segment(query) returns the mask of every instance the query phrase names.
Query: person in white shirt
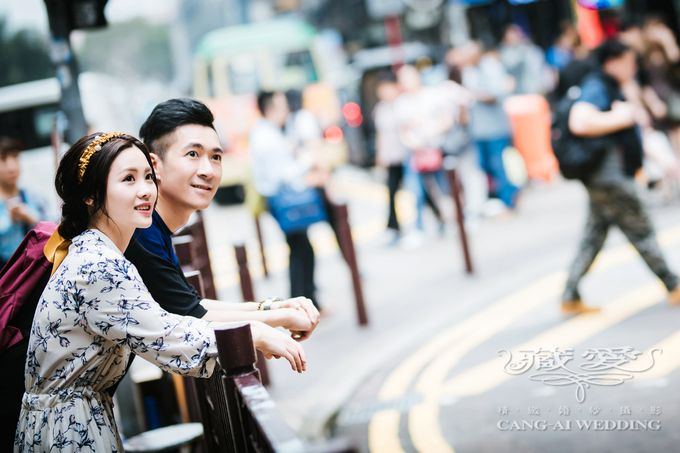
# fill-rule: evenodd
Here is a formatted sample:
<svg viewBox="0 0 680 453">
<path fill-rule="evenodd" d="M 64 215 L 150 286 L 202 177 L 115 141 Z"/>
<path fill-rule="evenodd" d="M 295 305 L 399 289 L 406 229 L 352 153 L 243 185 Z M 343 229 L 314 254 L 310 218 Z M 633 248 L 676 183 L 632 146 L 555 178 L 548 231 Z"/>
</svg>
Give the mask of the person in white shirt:
<svg viewBox="0 0 680 453">
<path fill-rule="evenodd" d="M 276 194 L 280 187 L 284 185 L 297 189 L 308 187 L 324 187 L 329 177 L 328 173 L 314 166 L 313 162 L 296 157 L 292 144 L 287 140 L 283 132 L 289 112 L 288 104 L 284 92 L 267 92 L 258 94 L 257 104 L 262 117 L 252 128 L 249 141 L 253 172 L 254 185 L 259 194 L 265 197 L 270 197 Z M 290 290 L 292 295 L 308 297 L 319 308 L 314 281 L 315 255 L 306 230 L 284 234 L 290 249 L 289 264 Z"/>
<path fill-rule="evenodd" d="M 399 120 L 395 106 L 396 100 L 400 93 L 400 89 L 395 80 L 385 78 L 379 81 L 377 88 L 377 94 L 379 101 L 374 108 L 373 113 L 376 132 L 376 164 L 386 169 L 387 173 L 387 184 L 389 196 L 389 209 L 387 227 L 389 236 L 389 243 L 393 244 L 397 242 L 401 233 L 401 228 L 396 211 L 396 195 L 404 177 L 404 166 L 410 154 L 408 150 L 401 142 L 399 138 Z"/>
</svg>

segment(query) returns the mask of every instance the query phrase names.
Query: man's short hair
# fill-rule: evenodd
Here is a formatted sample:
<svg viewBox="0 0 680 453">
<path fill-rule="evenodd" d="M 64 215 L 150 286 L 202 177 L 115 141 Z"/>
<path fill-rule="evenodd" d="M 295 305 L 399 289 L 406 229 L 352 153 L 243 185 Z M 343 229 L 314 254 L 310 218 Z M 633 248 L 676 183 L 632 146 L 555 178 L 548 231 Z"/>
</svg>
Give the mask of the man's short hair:
<svg viewBox="0 0 680 453">
<path fill-rule="evenodd" d="M 610 60 L 616 59 L 628 52 L 632 50 L 631 48 L 620 41 L 616 39 L 607 39 L 595 49 L 594 48 L 593 54 L 595 61 L 600 67 Z"/>
<path fill-rule="evenodd" d="M 0 137 L 0 159 L 5 160 L 9 156 L 18 154 L 23 148 L 22 144 L 19 141 L 9 137 Z"/>
<path fill-rule="evenodd" d="M 177 128 L 186 125 L 197 125 L 209 127 L 215 130 L 213 123 L 214 119 L 213 115 L 206 105 L 194 99 L 186 98 L 174 98 L 158 104 L 153 110 L 141 127 L 139 133 L 140 137 L 149 150 L 163 158 L 169 144 L 163 138 L 175 131 Z"/>
<path fill-rule="evenodd" d="M 257 107 L 261 115 L 264 116 L 266 111 L 273 103 L 273 99 L 277 93 L 276 92 L 263 90 L 263 91 L 258 92 L 257 99 Z"/>
</svg>

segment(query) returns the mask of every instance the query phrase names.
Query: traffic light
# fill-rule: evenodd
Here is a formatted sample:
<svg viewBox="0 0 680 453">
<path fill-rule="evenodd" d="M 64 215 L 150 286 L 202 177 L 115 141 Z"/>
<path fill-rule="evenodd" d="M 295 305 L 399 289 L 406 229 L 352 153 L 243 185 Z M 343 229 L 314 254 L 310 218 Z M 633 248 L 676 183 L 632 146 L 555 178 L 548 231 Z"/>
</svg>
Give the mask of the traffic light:
<svg viewBox="0 0 680 453">
<path fill-rule="evenodd" d="M 46 5 L 49 18 L 51 31 L 54 36 L 67 37 L 71 30 L 79 29 L 105 27 L 107 23 L 104 13 L 104 9 L 108 0 L 45 0 Z"/>
</svg>

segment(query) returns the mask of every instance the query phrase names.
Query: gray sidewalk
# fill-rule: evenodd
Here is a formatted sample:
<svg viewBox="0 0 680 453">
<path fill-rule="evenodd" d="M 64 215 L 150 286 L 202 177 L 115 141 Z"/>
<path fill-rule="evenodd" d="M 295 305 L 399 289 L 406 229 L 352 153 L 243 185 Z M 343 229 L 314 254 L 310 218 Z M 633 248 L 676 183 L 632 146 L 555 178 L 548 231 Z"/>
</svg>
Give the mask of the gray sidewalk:
<svg viewBox="0 0 680 453">
<path fill-rule="evenodd" d="M 323 319 L 311 339 L 304 343 L 309 370 L 301 375 L 294 374 L 283 361 L 268 361 L 272 384 L 270 392 L 287 421 L 305 437 L 316 438 L 328 435 L 328 424 L 343 404 L 378 372 L 393 364 L 449 325 L 467 317 L 486 305 L 548 273 L 565 269 L 575 251 L 586 210 L 585 191 L 577 184 L 558 181 L 549 185 L 537 185 L 526 189 L 517 213 L 484 220 L 470 235 L 472 253 L 476 271 L 475 276 L 466 276 L 456 230 L 451 221 L 444 237 L 436 236 L 434 225 L 430 225 L 431 234 L 422 246 L 413 250 L 385 246 L 379 243 L 379 236 L 358 234 L 357 254 L 360 265 L 370 325 L 362 328 L 357 325 L 350 275 L 338 252 L 324 249 L 317 261 L 317 281 L 320 303 L 331 313 Z M 246 241 L 252 266 L 258 274 L 257 248 L 249 215 L 240 208 L 213 207 L 206 214 L 213 266 L 224 276 L 220 291 L 221 299 L 240 300 L 240 292 L 234 278 L 226 275 L 234 271 L 228 244 L 235 241 Z M 386 216 L 384 201 L 363 194 L 376 192 L 376 183 L 367 174 L 351 172 L 342 175 L 355 190 L 349 198 L 352 227 L 360 232 L 376 222 L 381 224 Z M 287 273 L 282 247 L 283 238 L 270 218 L 264 218 L 265 242 L 273 256 L 272 267 L 277 269 L 269 279 L 254 277 L 256 296 L 286 295 L 288 290 Z M 651 210 L 659 228 L 677 223 L 680 216 L 667 207 Z M 322 226 L 314 234 L 324 245 L 330 235 L 328 227 Z M 622 236 L 617 232 L 610 235 L 608 244 L 624 242 Z M 559 316 L 556 299 L 554 316 Z"/>
</svg>

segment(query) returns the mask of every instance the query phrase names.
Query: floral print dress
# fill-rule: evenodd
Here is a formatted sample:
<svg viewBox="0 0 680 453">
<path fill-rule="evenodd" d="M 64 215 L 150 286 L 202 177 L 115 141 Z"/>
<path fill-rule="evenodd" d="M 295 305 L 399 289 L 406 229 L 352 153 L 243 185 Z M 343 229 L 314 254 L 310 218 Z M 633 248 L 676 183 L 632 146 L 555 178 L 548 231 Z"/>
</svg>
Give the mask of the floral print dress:
<svg viewBox="0 0 680 453">
<path fill-rule="evenodd" d="M 112 400 L 107 390 L 123 377 L 129 355 L 133 352 L 167 371 L 198 377 L 208 377 L 214 368 L 217 352 L 214 333 L 209 322 L 167 313 L 152 299 L 136 269 L 122 254 L 108 237 L 98 230 L 90 229 L 73 238 L 67 256 L 49 281 L 38 304 L 30 336 L 26 368 L 26 388 L 15 438 L 15 452 L 123 452 L 114 417 Z"/>
</svg>

